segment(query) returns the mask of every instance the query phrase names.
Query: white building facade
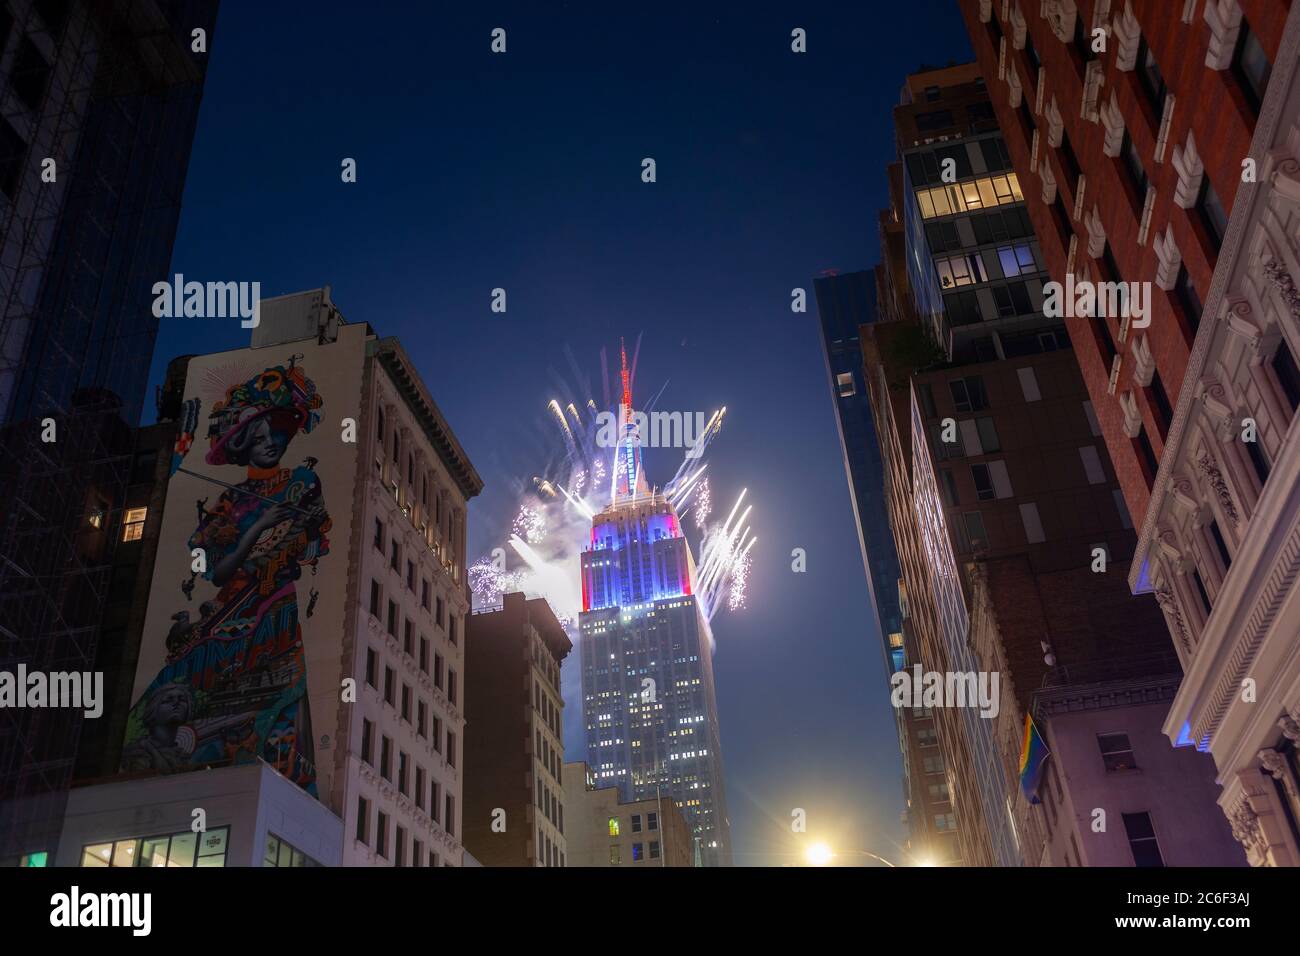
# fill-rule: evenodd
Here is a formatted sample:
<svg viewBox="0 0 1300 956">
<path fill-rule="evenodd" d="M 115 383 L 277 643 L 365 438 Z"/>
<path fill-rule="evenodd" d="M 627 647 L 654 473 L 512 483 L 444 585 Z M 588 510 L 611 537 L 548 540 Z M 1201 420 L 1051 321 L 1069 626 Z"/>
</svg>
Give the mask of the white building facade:
<svg viewBox="0 0 1300 956">
<path fill-rule="evenodd" d="M 1297 789 L 1300 717 L 1300 428 L 1294 427 L 1300 402 L 1300 89 L 1295 72 L 1300 51 L 1300 8 L 1292 7 L 1248 157 L 1243 157 L 1243 183 L 1235 201 L 1153 492 L 1130 579 L 1133 589 L 1153 589 L 1169 624 L 1185 675 L 1163 729 L 1175 744 L 1194 745 L 1214 756 L 1221 791 L 1218 801 L 1253 866 L 1300 866 L 1300 796 Z M 1204 171 L 1188 163 L 1180 172 L 1180 193 L 1195 199 Z"/>
</svg>

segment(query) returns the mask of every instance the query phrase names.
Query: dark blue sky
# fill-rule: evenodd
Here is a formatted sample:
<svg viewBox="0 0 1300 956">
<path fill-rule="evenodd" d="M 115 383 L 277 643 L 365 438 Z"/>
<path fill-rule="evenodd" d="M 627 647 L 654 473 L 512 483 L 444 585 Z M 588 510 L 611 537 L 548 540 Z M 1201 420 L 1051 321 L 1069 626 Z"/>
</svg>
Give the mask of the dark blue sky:
<svg viewBox="0 0 1300 956">
<path fill-rule="evenodd" d="M 891 112 L 905 73 L 971 56 L 958 11 L 950 0 L 854 4 L 649 5 L 615 13 L 594 4 L 521 5 L 370 3 L 272 4 L 225 0 L 216 33 L 172 268 L 195 280 L 259 280 L 266 297 L 329 284 L 345 318 L 400 338 L 488 486 L 471 510 L 471 554 L 493 547 L 514 513 L 514 482 L 541 466 L 543 410 L 557 376 L 569 377 L 566 346 L 595 381 L 601 349 L 644 335 L 637 380 L 643 393 L 665 384 L 661 408 L 729 409 L 727 425 L 709 453 L 717 503 L 748 487 L 757 535 L 748 611 L 715 619 L 717 692 L 736 863 L 792 862 L 791 810 L 805 808 L 811 830 L 839 846 L 893 854 L 902 803 L 897 745 L 849 502 L 819 340 L 811 280 L 822 270 L 866 268 L 877 259 L 875 212 L 886 203 L 885 165 L 893 158 Z M 173 355 L 243 347 L 248 335 L 233 322 L 163 319 L 150 387 Z M 497 25 L 508 30 L 508 54 L 489 53 L 489 33 Z M 505 316 L 489 311 L 490 291 L 499 285 L 509 293 Z M 806 287 L 810 312 L 790 313 L 790 290 Z M 675 465 L 650 455 L 651 481 L 664 482 Z M 642 184 L 640 162 L 648 155 L 658 163 L 658 183 Z M 340 182 L 341 158 L 358 159 L 358 183 Z M 789 51 L 794 26 L 808 30 L 808 54 Z M 794 547 L 807 549 L 808 573 L 790 571 Z"/>
</svg>

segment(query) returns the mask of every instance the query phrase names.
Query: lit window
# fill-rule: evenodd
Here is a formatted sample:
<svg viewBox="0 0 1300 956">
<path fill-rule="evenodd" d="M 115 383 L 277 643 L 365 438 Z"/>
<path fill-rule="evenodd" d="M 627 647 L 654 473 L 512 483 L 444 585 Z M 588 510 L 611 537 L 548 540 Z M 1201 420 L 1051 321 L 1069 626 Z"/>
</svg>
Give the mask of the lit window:
<svg viewBox="0 0 1300 956">
<path fill-rule="evenodd" d="M 855 394 L 855 387 L 851 371 L 837 374 L 837 386 L 840 397 L 849 397 Z"/>
<path fill-rule="evenodd" d="M 610 817 L 608 823 L 608 831 L 610 836 L 619 836 L 620 832 L 619 817 Z"/>
<path fill-rule="evenodd" d="M 133 508 L 126 511 L 123 529 L 123 541 L 134 541 L 142 539 L 148 508 Z"/>
</svg>

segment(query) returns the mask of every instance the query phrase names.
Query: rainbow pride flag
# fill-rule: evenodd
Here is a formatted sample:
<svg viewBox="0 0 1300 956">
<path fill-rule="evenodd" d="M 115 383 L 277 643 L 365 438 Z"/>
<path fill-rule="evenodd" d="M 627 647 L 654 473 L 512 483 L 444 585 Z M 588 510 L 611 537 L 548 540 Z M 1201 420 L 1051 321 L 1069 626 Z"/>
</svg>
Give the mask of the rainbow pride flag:
<svg viewBox="0 0 1300 956">
<path fill-rule="evenodd" d="M 1031 805 L 1041 803 L 1037 793 L 1045 764 L 1050 752 L 1035 725 L 1030 714 L 1026 712 L 1024 734 L 1019 769 L 1020 784 L 1022 791 Z"/>
</svg>

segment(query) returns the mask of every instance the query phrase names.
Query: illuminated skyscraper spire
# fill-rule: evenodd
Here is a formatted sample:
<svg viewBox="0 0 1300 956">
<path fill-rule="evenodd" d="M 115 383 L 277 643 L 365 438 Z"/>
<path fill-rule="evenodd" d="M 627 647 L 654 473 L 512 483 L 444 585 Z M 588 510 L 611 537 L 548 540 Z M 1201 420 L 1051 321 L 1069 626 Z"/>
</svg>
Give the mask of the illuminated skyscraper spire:
<svg viewBox="0 0 1300 956">
<path fill-rule="evenodd" d="M 619 408 L 619 418 L 622 432 L 615 457 L 616 484 L 615 501 L 622 502 L 651 494 L 643 473 L 641 455 L 641 437 L 632 407 L 631 380 L 624 342 L 620 339 L 622 395 Z"/>
</svg>

